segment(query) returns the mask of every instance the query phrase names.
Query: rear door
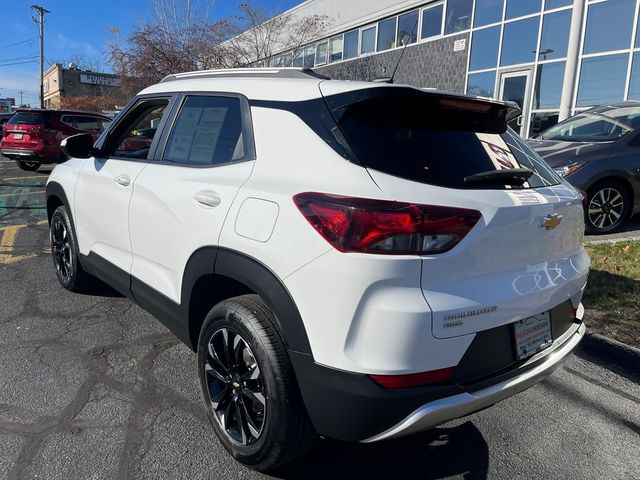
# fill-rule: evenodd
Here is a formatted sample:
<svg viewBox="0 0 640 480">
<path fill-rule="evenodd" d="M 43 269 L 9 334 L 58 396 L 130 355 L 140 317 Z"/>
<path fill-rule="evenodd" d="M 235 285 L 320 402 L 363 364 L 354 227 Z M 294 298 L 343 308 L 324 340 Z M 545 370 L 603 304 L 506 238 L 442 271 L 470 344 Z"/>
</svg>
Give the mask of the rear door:
<svg viewBox="0 0 640 480">
<path fill-rule="evenodd" d="M 584 226 L 581 195 L 554 173 L 514 131 L 505 129 L 506 113 L 494 103 L 394 87 L 385 87 L 343 95 L 327 96 L 327 100 L 357 161 L 367 168 L 379 187 L 398 201 L 420 204 L 466 208 L 480 211 L 482 218 L 455 248 L 445 253 L 423 257 L 422 289 L 433 314 L 432 330 L 435 337 L 446 338 L 477 332 L 542 313 L 568 300 L 578 307 L 588 273 L 589 259 L 582 246 Z M 513 169 L 525 169 L 530 175 L 524 183 L 507 179 L 502 173 L 519 172 Z M 479 183 L 478 173 L 490 174 Z"/>
<path fill-rule="evenodd" d="M 143 137 L 137 134 L 139 130 L 153 126 L 157 127 L 162 123 L 170 101 L 168 97 L 141 99 L 125 112 L 107 136 L 100 156 L 87 159 L 80 172 L 76 186 L 74 213 L 76 218 L 76 226 L 80 250 L 83 255 L 92 255 L 95 261 L 105 260 L 117 268 L 120 274 L 124 272 L 127 276 L 120 276 L 128 287 L 128 277 L 132 262 L 131 245 L 129 235 L 129 208 L 135 180 L 148 164 L 153 155 L 153 150 L 157 142 L 156 138 Z"/>
<path fill-rule="evenodd" d="M 181 303 L 180 294 L 184 269 L 191 254 L 202 246 L 216 246 L 228 211 L 240 187 L 250 176 L 255 156 L 248 101 L 242 96 L 194 94 L 181 96 L 175 120 L 158 155 L 159 162 L 148 165 L 136 179 L 130 210 L 130 227 L 133 256 L 132 276 L 176 303 Z M 141 286 L 134 281 L 131 287 L 135 296 L 143 298 L 145 292 L 135 292 Z"/>
</svg>

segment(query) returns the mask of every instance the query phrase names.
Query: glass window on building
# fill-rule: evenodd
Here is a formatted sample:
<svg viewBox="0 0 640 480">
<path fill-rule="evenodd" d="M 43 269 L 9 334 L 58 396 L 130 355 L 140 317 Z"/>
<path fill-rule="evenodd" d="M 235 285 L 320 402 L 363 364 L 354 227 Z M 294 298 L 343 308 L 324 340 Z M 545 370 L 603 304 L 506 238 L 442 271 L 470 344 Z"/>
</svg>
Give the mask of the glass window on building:
<svg viewBox="0 0 640 480">
<path fill-rule="evenodd" d="M 442 34 L 442 28 L 443 18 L 444 4 L 438 4 L 438 5 L 424 9 L 422 13 L 422 18 L 421 39 L 431 38 Z"/>
<path fill-rule="evenodd" d="M 609 0 L 592 4 L 588 6 L 584 48 L 584 54 L 625 49 L 630 47 L 636 0 Z"/>
<path fill-rule="evenodd" d="M 505 66 L 532 62 L 535 60 L 536 52 L 540 17 L 539 16 L 505 24 L 500 65 Z"/>
<path fill-rule="evenodd" d="M 565 68 L 565 62 L 556 62 L 538 65 L 537 76 L 534 91 L 534 96 L 533 109 L 550 109 L 559 108 L 561 99 Z"/>
<path fill-rule="evenodd" d="M 398 23 L 398 32 L 396 45 L 400 46 L 417 42 L 417 35 L 419 14 L 417 10 L 399 16 Z"/>
<path fill-rule="evenodd" d="M 323 65 L 327 63 L 328 44 L 326 41 L 317 44 L 316 49 L 315 65 Z"/>
<path fill-rule="evenodd" d="M 473 32 L 469 70 L 479 70 L 496 67 L 499 46 L 500 34 L 500 27 L 496 26 L 478 30 Z"/>
<path fill-rule="evenodd" d="M 557 124 L 559 119 L 559 111 L 554 111 L 552 112 L 536 112 L 532 113 L 531 117 L 530 128 L 530 137 L 534 138 L 549 128 Z"/>
<path fill-rule="evenodd" d="M 293 59 L 293 66 L 296 67 L 303 67 L 304 65 L 304 50 L 301 48 L 295 55 Z"/>
<path fill-rule="evenodd" d="M 347 60 L 358 56 L 358 49 L 359 31 L 355 30 L 344 34 L 344 50 L 343 59 Z"/>
<path fill-rule="evenodd" d="M 544 16 L 539 55 L 539 60 L 553 59 L 566 57 L 572 13 L 572 10 L 566 10 L 548 14 Z"/>
<path fill-rule="evenodd" d="M 640 100 L 640 52 L 633 53 L 633 61 L 631 75 L 629 91 L 628 98 L 630 100 Z"/>
<path fill-rule="evenodd" d="M 468 77 L 467 94 L 477 96 L 490 98 L 494 97 L 496 74 L 495 70 L 490 72 L 486 72 L 474 74 L 470 74 Z"/>
<path fill-rule="evenodd" d="M 482 26 L 498 22 L 502 20 L 504 0 L 476 0 L 474 20 L 474 27 Z"/>
<path fill-rule="evenodd" d="M 344 36 L 340 35 L 332 38 L 329 43 L 330 47 L 329 59 L 331 63 L 337 62 L 343 60 L 343 37 Z"/>
<path fill-rule="evenodd" d="M 545 10 L 549 10 L 568 6 L 573 5 L 573 0 L 546 0 L 545 5 Z"/>
<path fill-rule="evenodd" d="M 376 25 L 362 30 L 361 54 L 366 54 L 370 53 L 375 52 L 376 42 Z"/>
<path fill-rule="evenodd" d="M 623 101 L 628 60 L 628 54 L 617 54 L 583 59 L 581 69 L 576 107 L 583 107 L 592 106 Z"/>
<path fill-rule="evenodd" d="M 307 68 L 313 68 L 315 65 L 315 57 L 316 49 L 315 45 L 313 45 L 305 47 L 304 52 L 304 67 Z"/>
<path fill-rule="evenodd" d="M 390 49 L 396 47 L 396 39 L 397 17 L 395 17 L 382 21 L 378 23 L 377 42 L 377 51 L 382 51 Z"/>
<path fill-rule="evenodd" d="M 536 13 L 541 11 L 542 0 L 507 0 L 505 19 L 512 19 L 531 14 Z"/>
<path fill-rule="evenodd" d="M 448 0 L 445 27 L 445 34 L 453 33 L 469 29 L 471 25 L 471 21 L 473 0 Z"/>
</svg>

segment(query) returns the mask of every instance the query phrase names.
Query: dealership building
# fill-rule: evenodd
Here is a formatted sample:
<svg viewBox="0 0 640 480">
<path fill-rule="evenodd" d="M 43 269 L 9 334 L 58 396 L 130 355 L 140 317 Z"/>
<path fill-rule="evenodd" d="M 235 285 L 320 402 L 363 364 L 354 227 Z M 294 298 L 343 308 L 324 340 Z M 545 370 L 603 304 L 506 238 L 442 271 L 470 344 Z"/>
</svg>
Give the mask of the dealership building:
<svg viewBox="0 0 640 480">
<path fill-rule="evenodd" d="M 284 13 L 299 19 L 313 15 L 327 16 L 331 22 L 321 37 L 295 52 L 279 52 L 270 58 L 258 60 L 254 65 L 310 67 L 333 78 L 367 80 L 391 76 L 406 44 L 403 58 L 397 69 L 394 82 L 514 101 L 521 106 L 524 115 L 512 124 L 524 136 L 531 136 L 574 113 L 593 106 L 640 98 L 640 26 L 638 21 L 640 0 L 347 0 L 309 0 Z"/>
</svg>

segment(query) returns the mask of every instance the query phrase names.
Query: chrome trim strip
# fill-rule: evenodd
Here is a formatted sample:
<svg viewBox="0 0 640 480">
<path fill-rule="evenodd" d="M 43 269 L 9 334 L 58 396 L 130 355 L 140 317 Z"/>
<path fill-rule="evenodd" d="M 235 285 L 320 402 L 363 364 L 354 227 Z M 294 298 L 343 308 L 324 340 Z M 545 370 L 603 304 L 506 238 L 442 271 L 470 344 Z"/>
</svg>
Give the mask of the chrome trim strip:
<svg viewBox="0 0 640 480">
<path fill-rule="evenodd" d="M 524 390 L 539 382 L 555 370 L 562 362 L 577 346 L 585 334 L 586 328 L 582 323 L 568 340 L 546 355 L 545 360 L 537 366 L 518 376 L 474 392 L 468 392 L 437 400 L 426 404 L 416 410 L 399 423 L 385 431 L 362 441 L 362 443 L 369 443 L 404 436 L 434 427 L 451 420 L 492 405 Z M 535 361 L 537 357 L 532 357 L 531 361 Z"/>
</svg>

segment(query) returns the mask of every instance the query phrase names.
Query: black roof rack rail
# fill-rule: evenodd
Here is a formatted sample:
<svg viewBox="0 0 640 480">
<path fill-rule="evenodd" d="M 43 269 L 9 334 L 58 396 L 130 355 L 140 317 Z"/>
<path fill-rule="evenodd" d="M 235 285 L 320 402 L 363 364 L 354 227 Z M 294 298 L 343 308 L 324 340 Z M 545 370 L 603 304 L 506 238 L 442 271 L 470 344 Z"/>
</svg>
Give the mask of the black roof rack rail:
<svg viewBox="0 0 640 480">
<path fill-rule="evenodd" d="M 309 68 L 283 67 L 284 68 L 276 67 L 272 68 L 266 67 L 261 68 L 247 68 L 225 69 L 206 70 L 187 72 L 169 75 L 162 79 L 160 83 L 190 78 L 208 78 L 231 77 L 249 77 L 303 79 L 314 78 L 326 80 L 331 78 L 321 74 Z"/>
</svg>

